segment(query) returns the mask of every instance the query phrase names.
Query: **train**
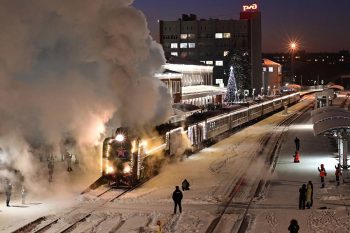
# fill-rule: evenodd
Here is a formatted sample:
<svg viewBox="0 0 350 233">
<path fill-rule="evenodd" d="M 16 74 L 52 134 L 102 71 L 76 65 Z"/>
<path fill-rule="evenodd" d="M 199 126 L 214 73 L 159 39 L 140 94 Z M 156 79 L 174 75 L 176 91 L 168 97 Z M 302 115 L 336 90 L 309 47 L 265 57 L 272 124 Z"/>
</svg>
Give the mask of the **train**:
<svg viewBox="0 0 350 233">
<path fill-rule="evenodd" d="M 160 152 L 166 155 L 170 156 L 187 151 L 194 152 L 204 147 L 207 142 L 228 131 L 240 126 L 257 121 L 263 117 L 278 111 L 299 101 L 301 97 L 299 93 L 292 93 L 287 95 L 258 103 L 212 117 L 206 118 L 190 124 L 182 122 L 180 127 L 176 127 L 166 132 L 157 139 L 157 143 L 148 143 L 146 140 L 136 136 L 132 136 L 127 128 L 118 128 L 113 136 L 105 138 L 103 142 L 101 161 L 101 177 L 109 182 L 114 184 L 119 187 L 132 187 L 151 175 L 147 170 L 151 167 L 147 163 L 148 158 Z"/>
</svg>

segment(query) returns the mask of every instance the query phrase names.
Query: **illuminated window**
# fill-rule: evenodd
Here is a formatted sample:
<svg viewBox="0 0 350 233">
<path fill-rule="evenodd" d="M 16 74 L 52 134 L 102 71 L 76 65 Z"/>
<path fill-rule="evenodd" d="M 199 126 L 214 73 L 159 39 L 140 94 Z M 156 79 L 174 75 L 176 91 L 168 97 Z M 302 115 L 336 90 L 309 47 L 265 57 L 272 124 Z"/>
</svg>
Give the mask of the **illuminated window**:
<svg viewBox="0 0 350 233">
<path fill-rule="evenodd" d="M 180 37 L 182 39 L 187 39 L 187 34 L 181 34 Z"/>
<path fill-rule="evenodd" d="M 229 53 L 229 51 L 224 51 L 223 56 L 227 56 Z"/>
<path fill-rule="evenodd" d="M 205 64 L 207 62 L 203 61 L 200 61 L 200 62 Z"/>
<path fill-rule="evenodd" d="M 223 36 L 225 38 L 231 38 L 231 33 L 224 33 Z"/>
<path fill-rule="evenodd" d="M 222 37 L 223 39 L 223 33 L 215 33 L 215 38 L 221 39 Z"/>
<path fill-rule="evenodd" d="M 215 61 L 215 65 L 218 66 L 223 66 L 223 61 L 221 60 L 217 60 L 219 61 Z"/>
<path fill-rule="evenodd" d="M 263 71 L 266 72 L 266 67 L 263 67 Z"/>
<path fill-rule="evenodd" d="M 171 55 L 174 56 L 178 56 L 178 52 L 171 52 Z"/>
<path fill-rule="evenodd" d="M 195 38 L 195 34 L 188 34 L 188 39 L 194 39 Z"/>
<path fill-rule="evenodd" d="M 273 72 L 273 67 L 268 67 L 269 72 Z"/>
<path fill-rule="evenodd" d="M 176 43 L 171 43 L 171 48 L 178 48 L 178 44 Z"/>
<path fill-rule="evenodd" d="M 188 43 L 188 47 L 191 48 L 195 48 L 195 43 Z"/>
<path fill-rule="evenodd" d="M 180 43 L 180 48 L 187 48 L 187 43 Z"/>
<path fill-rule="evenodd" d="M 213 65 L 213 61 L 206 61 L 206 64 L 211 65 Z"/>
</svg>

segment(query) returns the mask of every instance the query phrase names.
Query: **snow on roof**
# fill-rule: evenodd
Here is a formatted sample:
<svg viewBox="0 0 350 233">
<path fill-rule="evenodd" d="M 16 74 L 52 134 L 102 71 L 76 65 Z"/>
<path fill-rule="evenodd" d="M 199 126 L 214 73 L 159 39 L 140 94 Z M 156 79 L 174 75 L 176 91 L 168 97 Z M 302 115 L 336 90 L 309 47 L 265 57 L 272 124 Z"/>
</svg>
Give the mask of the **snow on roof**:
<svg viewBox="0 0 350 233">
<path fill-rule="evenodd" d="M 182 99 L 185 99 L 190 96 L 193 96 L 190 98 L 205 96 L 212 95 L 221 95 L 226 93 L 227 89 L 214 86 L 204 85 L 198 85 L 194 86 L 190 86 L 182 87 L 182 96 L 184 97 L 186 97 Z M 197 95 L 195 96 L 192 95 Z"/>
<path fill-rule="evenodd" d="M 318 108 L 312 111 L 311 112 L 311 116 L 312 116 L 325 112 L 337 112 L 335 111 L 342 112 L 350 112 L 345 109 L 341 108 L 337 106 L 325 106 L 327 107 Z"/>
<path fill-rule="evenodd" d="M 328 87 L 329 89 L 333 89 L 344 90 L 344 87 L 340 85 L 333 85 Z"/>
<path fill-rule="evenodd" d="M 280 64 L 268 59 L 264 58 L 263 61 L 263 65 L 275 65 L 280 66 Z"/>
</svg>

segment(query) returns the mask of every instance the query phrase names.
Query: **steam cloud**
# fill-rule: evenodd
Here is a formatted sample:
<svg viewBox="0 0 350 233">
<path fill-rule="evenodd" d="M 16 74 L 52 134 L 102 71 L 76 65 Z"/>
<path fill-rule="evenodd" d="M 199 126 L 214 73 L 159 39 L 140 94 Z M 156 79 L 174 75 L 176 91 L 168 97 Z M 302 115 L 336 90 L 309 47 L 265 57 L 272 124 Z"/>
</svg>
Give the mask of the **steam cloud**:
<svg viewBox="0 0 350 233">
<path fill-rule="evenodd" d="M 163 122 L 169 115 L 170 97 L 165 87 L 153 76 L 165 61 L 161 46 L 153 41 L 149 34 L 144 14 L 131 6 L 133 0 L 62 0 L 58 1 L 36 0 L 0 0 L 0 149 L 0 164 L 18 169 L 29 179 L 36 175 L 35 159 L 30 152 L 30 146 L 38 144 L 52 145 L 56 151 L 62 139 L 68 135 L 74 138 L 80 147 L 96 144 L 105 130 L 106 123 L 114 127 L 125 125 L 143 128 Z M 3 169 L 0 175 L 5 175 Z"/>
</svg>

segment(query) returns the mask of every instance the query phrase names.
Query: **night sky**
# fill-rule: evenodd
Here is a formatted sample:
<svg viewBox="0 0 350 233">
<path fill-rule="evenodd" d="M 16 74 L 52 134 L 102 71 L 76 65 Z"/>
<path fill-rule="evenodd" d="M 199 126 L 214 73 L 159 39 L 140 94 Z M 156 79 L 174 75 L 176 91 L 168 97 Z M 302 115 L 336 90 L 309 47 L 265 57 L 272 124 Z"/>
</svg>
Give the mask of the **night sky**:
<svg viewBox="0 0 350 233">
<path fill-rule="evenodd" d="M 271 0 L 249 1 L 227 0 L 135 0 L 134 6 L 143 11 L 147 18 L 152 35 L 158 42 L 158 19 L 165 20 L 177 20 L 183 13 L 187 14 L 192 13 L 196 14 L 198 18 L 239 19 L 239 14 L 244 4 L 257 3 L 262 14 L 262 48 L 263 52 L 286 52 L 288 41 L 296 39 L 301 45 L 300 49 L 310 52 L 337 52 L 340 50 L 350 50 L 350 0 Z"/>
</svg>

